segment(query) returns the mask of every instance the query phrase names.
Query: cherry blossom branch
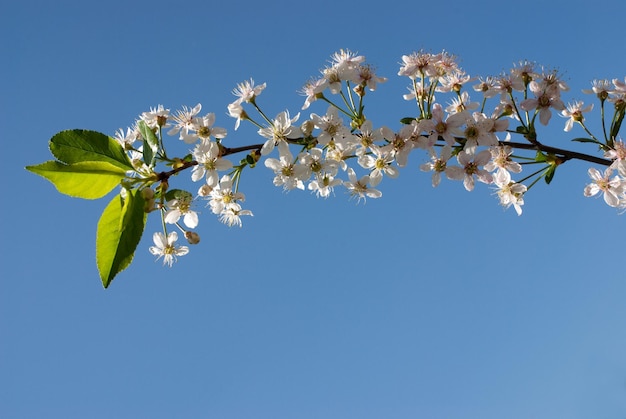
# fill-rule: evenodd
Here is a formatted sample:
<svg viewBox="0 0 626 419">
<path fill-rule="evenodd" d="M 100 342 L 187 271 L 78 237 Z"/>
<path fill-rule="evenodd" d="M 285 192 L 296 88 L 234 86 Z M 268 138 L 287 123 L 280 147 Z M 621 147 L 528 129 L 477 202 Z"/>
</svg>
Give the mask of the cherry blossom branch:
<svg viewBox="0 0 626 419">
<path fill-rule="evenodd" d="M 535 142 L 534 144 L 505 141 L 499 141 L 499 144 L 503 146 L 509 145 L 508 146 L 519 149 L 534 150 L 540 151 L 561 156 L 563 162 L 568 160 L 575 159 L 605 166 L 611 166 L 612 161 L 602 158 L 578 152 L 545 145 L 539 142 Z"/>
</svg>

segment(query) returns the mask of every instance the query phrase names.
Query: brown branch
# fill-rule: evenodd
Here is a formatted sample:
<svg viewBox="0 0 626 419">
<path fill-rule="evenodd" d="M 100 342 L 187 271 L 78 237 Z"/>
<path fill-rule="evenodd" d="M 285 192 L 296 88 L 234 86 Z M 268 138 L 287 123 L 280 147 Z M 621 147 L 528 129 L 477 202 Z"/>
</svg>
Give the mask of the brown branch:
<svg viewBox="0 0 626 419">
<path fill-rule="evenodd" d="M 507 145 L 514 148 L 530 150 L 536 150 L 559 156 L 563 162 L 568 160 L 575 159 L 589 162 L 605 166 L 610 166 L 612 162 L 606 159 L 582 153 L 577 152 L 544 145 L 538 142 L 534 144 L 503 141 L 499 141 L 499 145 Z"/>
</svg>

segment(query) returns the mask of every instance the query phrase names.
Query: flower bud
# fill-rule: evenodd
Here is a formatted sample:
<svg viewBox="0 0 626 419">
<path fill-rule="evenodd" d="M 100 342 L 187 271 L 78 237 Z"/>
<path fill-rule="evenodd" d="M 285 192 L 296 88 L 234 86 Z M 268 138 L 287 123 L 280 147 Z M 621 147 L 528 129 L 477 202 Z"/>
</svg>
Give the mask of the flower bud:
<svg viewBox="0 0 626 419">
<path fill-rule="evenodd" d="M 189 243 L 190 244 L 194 245 L 199 243 L 200 241 L 200 237 L 196 232 L 190 231 L 186 231 L 185 233 L 185 237 Z"/>
<path fill-rule="evenodd" d="M 204 197 L 209 196 L 211 192 L 213 189 L 212 187 L 205 183 L 198 189 L 198 195 L 202 197 Z"/>
<path fill-rule="evenodd" d="M 154 197 L 154 191 L 150 188 L 145 188 L 141 190 L 141 194 L 144 199 L 147 200 L 152 200 Z"/>
</svg>

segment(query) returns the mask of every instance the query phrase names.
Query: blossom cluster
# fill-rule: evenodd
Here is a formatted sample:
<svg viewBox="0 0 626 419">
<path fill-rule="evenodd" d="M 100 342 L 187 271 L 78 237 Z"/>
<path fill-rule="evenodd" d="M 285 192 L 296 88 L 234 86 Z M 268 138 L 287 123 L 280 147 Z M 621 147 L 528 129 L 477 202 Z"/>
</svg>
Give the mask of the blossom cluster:
<svg viewBox="0 0 626 419">
<path fill-rule="evenodd" d="M 583 92 L 596 94 L 603 112 L 610 103 L 614 108 L 614 116 L 609 130 L 596 137 L 586 128 L 584 115 L 594 108 L 578 100 L 565 105 L 561 94 L 570 89 L 556 71 L 540 68 L 525 60 L 499 76 L 472 77 L 459 67 L 456 57 L 444 51 L 437 54 L 422 51 L 403 56 L 398 75 L 410 79 L 409 92 L 402 97 L 416 103 L 416 115 L 402 119 L 403 124 L 397 131 L 385 126 L 377 127 L 364 113 L 364 99 L 387 79 L 377 75 L 375 69 L 365 62 L 365 57 L 349 50 L 341 50 L 333 55 L 319 77 L 308 80 L 301 92 L 305 97 L 302 112 L 321 101 L 326 107 L 324 113 L 312 112 L 306 117 L 283 110 L 273 118 L 268 118 L 257 100 L 267 86 L 247 79 L 232 90 L 237 99 L 227 106 L 228 114 L 235 119 L 235 131 L 244 120 L 256 126 L 263 143 L 229 149 L 224 143 L 227 133 L 224 128 L 215 127 L 215 113 L 200 116 L 201 104 L 171 113 L 161 105 L 142 114 L 134 127 L 118 131 L 116 138 L 131 155 L 143 188 L 148 189 L 146 211 L 161 211 L 164 232 L 154 234 L 154 245 L 150 251 L 171 266 L 176 257 L 188 253 L 188 247 L 176 245 L 177 232 L 167 233 L 165 225 L 176 225 L 192 245 L 200 240 L 192 230 L 198 226 L 198 213 L 193 209 L 196 199 L 208 200 L 207 206 L 224 224 L 242 226 L 241 216 L 253 214 L 241 206 L 245 198 L 238 188 L 243 168 L 252 167 L 264 157 L 263 165 L 274 173 L 273 183 L 287 191 L 295 189 L 306 190 L 326 199 L 342 187 L 358 201 L 382 197 L 379 187 L 384 177 L 397 178 L 415 150 L 422 150 L 425 161 L 419 166 L 422 171 L 431 172 L 433 187 L 438 186 L 443 178 L 461 181 L 467 191 L 474 190 L 476 181 L 494 186 L 500 204 L 506 208 L 512 207 L 521 216 L 525 193 L 542 177 L 549 183 L 557 167 L 572 156 L 563 150 L 544 147 L 538 140 L 536 123 L 548 125 L 554 111 L 566 120 L 564 129 L 567 133 L 579 124 L 589 138 L 584 140 L 601 147 L 608 166 L 604 172 L 588 169 L 592 182 L 583 189 L 585 197 L 602 193 L 607 205 L 626 209 L 626 147 L 618 135 L 626 104 L 626 84 L 618 79 L 595 81 L 591 90 Z M 146 161 L 146 139 L 140 124 L 145 124 L 158 139 L 156 160 L 172 167 L 172 171 L 156 173 L 153 162 Z M 191 167 L 191 181 L 202 183 L 195 195 L 183 190 L 168 190 L 170 177 Z M 163 131 L 193 147 L 185 158 L 169 158 L 165 150 Z M 237 166 L 225 157 L 243 151 L 251 152 Z M 525 165 L 538 165 L 539 169 L 520 178 Z M 514 134 L 523 139 L 522 143 L 511 141 Z M 141 146 L 134 147 L 137 140 L 143 141 Z M 444 104 L 439 96 L 449 99 Z M 472 94 L 480 98 L 473 102 Z"/>
</svg>

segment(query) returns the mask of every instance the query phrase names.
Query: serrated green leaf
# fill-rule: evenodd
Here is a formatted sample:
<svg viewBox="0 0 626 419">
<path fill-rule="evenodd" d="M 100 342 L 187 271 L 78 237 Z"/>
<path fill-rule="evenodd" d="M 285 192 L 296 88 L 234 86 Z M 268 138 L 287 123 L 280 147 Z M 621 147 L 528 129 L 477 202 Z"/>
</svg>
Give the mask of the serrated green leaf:
<svg viewBox="0 0 626 419">
<path fill-rule="evenodd" d="M 81 130 L 67 130 L 57 133 L 50 141 L 50 149 L 53 155 L 60 161 L 64 163 L 69 164 L 91 161 L 96 161 L 107 162 L 125 170 L 126 171 L 133 170 L 132 164 L 129 159 L 120 143 L 106 135 L 95 131 Z"/>
<path fill-rule="evenodd" d="M 119 185 L 121 180 L 124 179 L 126 171 L 123 169 L 110 163 L 102 161 L 94 161 L 82 162 L 71 164 L 66 164 L 56 161 L 49 161 L 38 165 L 32 166 L 27 166 L 26 169 L 47 179 L 56 187 L 59 192 L 74 197 L 88 199 L 97 199 L 106 195 L 114 188 Z"/>
<path fill-rule="evenodd" d="M 96 242 L 96 260 L 103 287 L 107 288 L 116 275 L 128 267 L 132 261 L 135 251 L 143 233 L 147 216 L 144 210 L 145 201 L 140 193 L 136 190 L 128 190 L 124 200 L 118 195 L 112 199 L 103 212 L 98 224 Z"/>
</svg>

